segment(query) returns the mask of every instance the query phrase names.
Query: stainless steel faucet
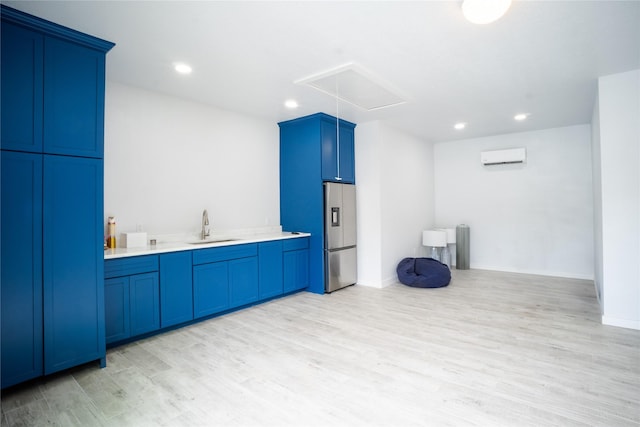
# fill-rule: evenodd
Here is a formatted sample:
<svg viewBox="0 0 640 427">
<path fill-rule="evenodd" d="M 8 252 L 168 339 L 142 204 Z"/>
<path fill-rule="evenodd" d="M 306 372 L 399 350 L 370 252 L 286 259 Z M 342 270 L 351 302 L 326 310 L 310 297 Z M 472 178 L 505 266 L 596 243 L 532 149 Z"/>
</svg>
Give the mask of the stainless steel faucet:
<svg viewBox="0 0 640 427">
<path fill-rule="evenodd" d="M 210 235 L 210 231 L 207 226 L 209 225 L 209 222 L 208 213 L 206 209 L 203 211 L 202 218 L 202 227 L 201 236 L 202 240 L 205 240 Z"/>
</svg>

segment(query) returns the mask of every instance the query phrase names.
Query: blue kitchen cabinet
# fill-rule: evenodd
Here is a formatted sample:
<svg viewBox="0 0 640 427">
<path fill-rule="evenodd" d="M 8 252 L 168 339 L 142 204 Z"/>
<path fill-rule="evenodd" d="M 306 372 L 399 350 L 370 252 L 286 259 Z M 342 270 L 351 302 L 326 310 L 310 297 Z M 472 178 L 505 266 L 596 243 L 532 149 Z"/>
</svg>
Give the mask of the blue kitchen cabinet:
<svg viewBox="0 0 640 427">
<path fill-rule="evenodd" d="M 281 241 L 261 242 L 258 247 L 259 273 L 259 299 L 263 300 L 277 296 L 282 295 L 283 291 L 283 245 Z"/>
<path fill-rule="evenodd" d="M 2 108 L 1 121 L 1 141 L 3 149 L 7 149 L 38 153 L 42 153 L 43 99 L 43 38 L 42 34 L 8 22 L 3 19 L 1 29 L 1 68 L 0 91 Z"/>
<path fill-rule="evenodd" d="M 340 119 L 339 123 L 340 135 L 340 147 L 338 151 L 337 142 L 336 119 L 323 113 L 313 115 L 279 123 L 280 131 L 280 200 L 281 224 L 284 229 L 294 231 L 305 231 L 311 234 L 308 251 L 309 261 L 309 285 L 306 289 L 312 292 L 322 294 L 325 288 L 324 251 L 324 204 L 323 181 L 337 181 L 345 183 L 355 183 L 353 142 L 355 124 Z M 340 164 L 340 180 L 335 179 L 338 174 L 338 164 Z M 341 153 L 339 163 L 336 152 Z"/>
<path fill-rule="evenodd" d="M 126 339 L 131 336 L 130 321 L 130 286 L 129 277 L 118 277 L 105 280 L 105 335 L 106 343 L 108 344 Z"/>
<path fill-rule="evenodd" d="M 1 134 L 2 138 L 2 281 L 2 388 L 39 375 L 48 374 L 94 360 L 105 363 L 103 248 L 103 146 L 104 56 L 113 44 L 0 5 L 2 24 Z M 93 69 L 81 66 L 75 55 L 95 58 Z M 74 105 L 82 96 L 93 97 L 95 106 Z M 23 167 L 22 175 L 5 180 L 5 174 L 13 174 Z M 92 133 L 75 131 L 86 128 L 88 122 L 93 128 Z M 68 127 L 67 133 L 54 132 L 55 128 Z M 20 202 L 4 202 L 20 194 Z M 26 174 L 32 174 L 33 184 L 26 183 Z M 27 215 L 33 209 L 39 209 L 39 214 Z M 55 147 L 73 147 L 73 150 L 60 150 Z M 14 341 L 16 336 L 23 336 L 21 343 Z M 89 92 L 79 97 L 76 92 Z"/>
<path fill-rule="evenodd" d="M 105 280 L 105 315 L 106 343 L 108 344 L 154 331 L 160 329 L 159 287 L 158 272 L 149 273 L 115 278 Z"/>
<path fill-rule="evenodd" d="M 160 300 L 159 293 L 158 256 L 150 255 L 115 259 L 105 261 L 105 315 L 106 343 L 110 344 L 160 329 Z"/>
<path fill-rule="evenodd" d="M 158 272 L 135 275 L 130 277 L 130 309 L 131 335 L 135 336 L 154 331 L 160 328 L 160 314 L 159 281 Z"/>
<path fill-rule="evenodd" d="M 105 67 L 105 54 L 115 45 L 109 42 L 66 28 L 2 5 L 2 149 L 99 158 L 103 158 Z"/>
<path fill-rule="evenodd" d="M 339 147 L 339 160 L 336 162 L 341 166 L 337 175 L 341 178 L 340 182 L 355 184 L 355 125 L 343 123 L 339 129 L 340 134 Z"/>
<path fill-rule="evenodd" d="M 242 258 L 228 261 L 229 277 L 229 302 L 231 308 L 237 307 L 249 304 L 257 301 L 259 288 L 258 277 L 258 259 L 256 255 L 252 257 Z"/>
<path fill-rule="evenodd" d="M 105 358 L 103 244 L 103 201 L 101 196 L 103 190 L 103 163 L 101 159 L 44 155 L 43 170 L 43 255 L 44 268 L 43 283 L 44 318 L 44 372 L 48 374 L 93 360 Z"/>
<path fill-rule="evenodd" d="M 186 251 L 163 254 L 160 255 L 160 306 L 161 314 L 160 323 L 162 328 L 175 325 L 192 320 L 194 316 L 192 273 L 192 258 L 191 251 Z"/>
<path fill-rule="evenodd" d="M 2 151 L 1 156 L 1 241 L 0 253 L 2 254 L 0 270 L 1 276 L 0 300 L 1 306 L 1 378 L 2 388 L 43 375 L 42 271 L 42 155 Z"/>
<path fill-rule="evenodd" d="M 341 120 L 337 121 L 336 118 L 319 113 L 318 117 L 320 130 L 319 135 L 321 143 L 322 181 L 350 183 L 355 183 L 354 142 L 354 124 Z"/>
<path fill-rule="evenodd" d="M 283 273 L 284 271 L 283 282 L 284 292 L 287 293 L 307 288 L 309 285 L 309 252 L 308 248 L 309 242 L 309 238 L 301 238 L 284 242 L 283 249 Z"/>
<path fill-rule="evenodd" d="M 193 266 L 193 281 L 194 303 L 194 318 L 199 318 L 221 312 L 229 308 L 229 293 L 228 264 L 225 260 L 217 262 L 198 265 Z"/>
<path fill-rule="evenodd" d="M 258 244 L 242 244 L 229 246 L 202 249 L 193 251 L 194 301 L 196 317 L 200 317 L 248 304 L 258 301 Z"/>
<path fill-rule="evenodd" d="M 105 56 L 102 51 L 89 49 L 84 46 L 54 37 L 46 37 L 44 43 L 45 64 L 44 75 L 44 136 L 43 147 L 45 153 L 103 158 Z"/>
</svg>

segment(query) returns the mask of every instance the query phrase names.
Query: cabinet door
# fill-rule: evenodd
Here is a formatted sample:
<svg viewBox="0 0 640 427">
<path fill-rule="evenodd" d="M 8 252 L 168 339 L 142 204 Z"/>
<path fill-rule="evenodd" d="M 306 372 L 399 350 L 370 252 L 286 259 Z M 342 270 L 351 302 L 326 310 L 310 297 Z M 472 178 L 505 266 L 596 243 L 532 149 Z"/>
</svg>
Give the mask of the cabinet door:
<svg viewBox="0 0 640 427">
<path fill-rule="evenodd" d="M 1 28 L 1 69 L 0 87 L 2 111 L 1 124 L 1 132 L 2 148 L 31 152 L 42 152 L 43 70 L 43 36 L 37 33 L 3 21 Z"/>
<path fill-rule="evenodd" d="M 160 305 L 158 272 L 153 272 L 144 274 L 130 276 L 130 322 L 131 336 L 139 335 L 159 329 L 160 325 Z"/>
<path fill-rule="evenodd" d="M 44 155 L 43 238 L 43 270 L 45 370 L 46 374 L 105 357 L 104 300 L 103 220 L 103 160 L 94 159 Z"/>
<path fill-rule="evenodd" d="M 283 294 L 283 253 L 282 248 L 283 246 L 281 241 L 259 243 L 259 298 L 262 300 Z"/>
<path fill-rule="evenodd" d="M 321 119 L 320 124 L 321 151 L 322 165 L 322 181 L 339 181 L 337 162 L 338 155 L 337 148 L 337 141 L 336 122 L 328 119 Z"/>
<path fill-rule="evenodd" d="M 193 296 L 192 273 L 192 258 L 191 251 L 169 253 L 160 255 L 160 271 L 161 327 L 166 327 L 189 321 L 193 319 Z"/>
<path fill-rule="evenodd" d="M 258 264 L 257 257 L 237 259 L 228 261 L 229 281 L 230 307 L 236 307 L 255 302 L 258 298 Z"/>
<path fill-rule="evenodd" d="M 130 337 L 130 284 L 129 277 L 120 277 L 105 280 L 105 319 L 106 343 L 116 342 Z"/>
<path fill-rule="evenodd" d="M 340 132 L 339 149 L 340 155 L 339 159 L 340 163 L 340 169 L 339 173 L 343 183 L 355 183 L 355 170 L 354 147 L 354 129 L 349 126 L 341 126 L 339 130 Z"/>
<path fill-rule="evenodd" d="M 355 183 L 354 154 L 354 126 L 346 123 L 341 123 L 339 127 L 339 140 L 336 121 L 328 118 L 321 118 L 321 139 L 322 161 L 322 181 L 328 181 L 350 183 Z"/>
<path fill-rule="evenodd" d="M 0 296 L 1 310 L 1 376 L 3 388 L 43 374 L 42 284 L 42 155 L 1 151 L 1 230 L 0 234 L 1 274 Z"/>
<path fill-rule="evenodd" d="M 308 249 L 283 252 L 283 259 L 284 281 L 284 292 L 286 293 L 306 288 L 309 284 L 309 253 Z"/>
<path fill-rule="evenodd" d="M 229 292 L 228 265 L 227 261 L 218 262 L 193 266 L 194 306 L 194 318 L 202 317 L 223 311 L 229 307 Z"/>
<path fill-rule="evenodd" d="M 67 41 L 51 37 L 45 37 L 44 44 L 45 66 L 44 73 L 44 153 L 61 154 L 78 156 L 103 158 L 105 56 L 102 52 Z"/>
</svg>

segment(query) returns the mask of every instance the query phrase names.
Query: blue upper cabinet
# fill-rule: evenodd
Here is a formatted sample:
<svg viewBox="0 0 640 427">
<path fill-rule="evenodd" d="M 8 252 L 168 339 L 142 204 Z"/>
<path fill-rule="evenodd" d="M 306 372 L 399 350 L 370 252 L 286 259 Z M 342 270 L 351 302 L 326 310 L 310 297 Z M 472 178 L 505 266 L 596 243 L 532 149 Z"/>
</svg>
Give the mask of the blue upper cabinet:
<svg viewBox="0 0 640 427">
<path fill-rule="evenodd" d="M 55 24 L 2 5 L 2 149 L 84 157 L 103 158 L 105 55 L 115 44 Z"/>
<path fill-rule="evenodd" d="M 340 182 L 347 183 L 355 183 L 354 144 L 354 124 L 323 114 L 316 115 L 319 120 L 321 149 L 322 171 L 322 181 Z"/>
<path fill-rule="evenodd" d="M 355 184 L 355 169 L 354 136 L 354 130 L 355 126 L 349 123 L 343 122 L 339 128 L 340 138 L 338 143 L 339 149 L 339 157 L 337 163 L 341 166 L 337 175 L 341 178 L 341 182 L 346 183 Z"/>
<path fill-rule="evenodd" d="M 103 158 L 103 153 L 105 54 L 102 52 L 56 38 L 46 37 L 45 42 L 44 98 L 44 153 Z"/>
<path fill-rule="evenodd" d="M 1 76 L 0 85 L 2 113 L 1 117 L 1 140 L 2 148 L 20 151 L 42 153 L 42 127 L 43 119 L 42 115 L 43 95 L 43 35 L 16 25 L 3 21 L 1 28 Z"/>
<path fill-rule="evenodd" d="M 281 135 L 281 161 L 286 160 L 294 162 L 300 162 L 299 168 L 305 169 L 310 168 L 305 174 L 316 175 L 316 165 L 320 166 L 320 175 L 312 177 L 318 181 L 324 181 L 350 183 L 355 183 L 354 140 L 354 134 L 355 124 L 342 120 L 337 120 L 335 117 L 322 113 L 312 115 L 279 123 Z M 282 148 L 283 144 L 292 150 L 284 153 L 285 159 L 283 159 Z"/>
</svg>

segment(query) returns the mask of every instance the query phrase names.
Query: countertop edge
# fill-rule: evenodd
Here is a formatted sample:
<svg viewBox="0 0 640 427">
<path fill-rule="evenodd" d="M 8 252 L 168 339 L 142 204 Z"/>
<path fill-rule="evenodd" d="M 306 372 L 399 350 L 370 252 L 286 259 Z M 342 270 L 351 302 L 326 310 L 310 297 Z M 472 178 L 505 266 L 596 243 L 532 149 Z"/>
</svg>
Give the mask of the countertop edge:
<svg viewBox="0 0 640 427">
<path fill-rule="evenodd" d="M 262 235 L 248 236 L 224 242 L 213 242 L 209 244 L 200 244 L 196 245 L 185 242 L 163 243 L 158 244 L 154 247 L 149 246 L 136 248 L 124 248 L 108 249 L 104 251 L 104 260 L 116 259 L 130 257 L 159 254 L 183 251 L 204 249 L 215 247 L 222 247 L 279 240 L 285 240 L 306 237 L 311 237 L 310 233 L 301 232 L 294 234 L 290 232 L 281 232 L 283 233 Z"/>
</svg>

